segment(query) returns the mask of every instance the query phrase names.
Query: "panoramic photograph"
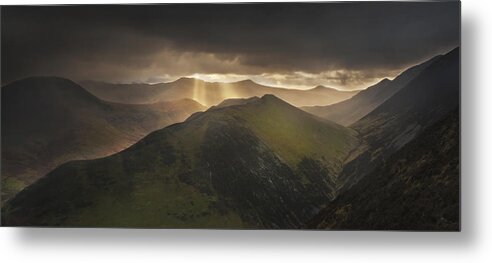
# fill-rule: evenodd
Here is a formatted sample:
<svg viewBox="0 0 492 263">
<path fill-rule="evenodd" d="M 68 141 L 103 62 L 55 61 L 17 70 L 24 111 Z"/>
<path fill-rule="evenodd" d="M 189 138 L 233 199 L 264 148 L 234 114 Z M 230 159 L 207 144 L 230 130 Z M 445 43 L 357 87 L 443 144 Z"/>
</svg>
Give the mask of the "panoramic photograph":
<svg viewBox="0 0 492 263">
<path fill-rule="evenodd" d="M 455 1 L 419 2 L 351 2 L 208 4 L 1 6 L 1 226 L 122 228 L 359 230 L 460 231 L 460 2 Z"/>
</svg>

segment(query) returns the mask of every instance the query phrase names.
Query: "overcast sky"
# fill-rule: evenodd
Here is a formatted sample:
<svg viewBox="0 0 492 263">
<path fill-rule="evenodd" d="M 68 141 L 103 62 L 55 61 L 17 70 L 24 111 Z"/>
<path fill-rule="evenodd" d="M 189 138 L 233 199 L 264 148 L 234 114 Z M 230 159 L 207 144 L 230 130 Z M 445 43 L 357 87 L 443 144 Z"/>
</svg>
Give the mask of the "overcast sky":
<svg viewBox="0 0 492 263">
<path fill-rule="evenodd" d="M 77 80 L 99 80 L 124 83 L 133 82 L 159 82 L 170 81 L 183 76 L 189 76 L 218 81 L 233 81 L 249 78 L 264 84 L 289 87 L 305 88 L 322 85 L 343 89 L 361 89 L 385 77 L 393 77 L 407 67 L 459 46 L 459 2 L 423 2 L 407 3 L 397 2 L 301 4 L 242 4 L 114 6 L 1 7 L 1 20 L 2 84 L 31 75 L 54 75 Z"/>
</svg>

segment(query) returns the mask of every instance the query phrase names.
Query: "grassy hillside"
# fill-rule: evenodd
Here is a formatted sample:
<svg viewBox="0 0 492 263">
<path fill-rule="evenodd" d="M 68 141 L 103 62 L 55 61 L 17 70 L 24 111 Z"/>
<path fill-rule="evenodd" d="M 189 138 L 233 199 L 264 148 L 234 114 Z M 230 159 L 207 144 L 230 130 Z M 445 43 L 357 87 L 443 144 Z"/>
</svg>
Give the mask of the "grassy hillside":
<svg viewBox="0 0 492 263">
<path fill-rule="evenodd" d="M 322 204 L 333 198 L 334 180 L 340 170 L 344 159 L 357 142 L 354 131 L 320 119 L 295 108 L 270 94 L 261 98 L 230 106 L 213 108 L 203 113 L 194 114 L 184 123 L 176 124 L 152 133 L 125 151 L 103 159 L 71 162 L 63 165 L 19 194 L 4 207 L 2 224 L 7 225 L 39 225 L 137 227 L 188 227 L 251 228 L 297 228 L 318 212 Z"/>
<path fill-rule="evenodd" d="M 297 165 L 303 157 L 307 156 L 317 159 L 321 159 L 325 158 L 331 161 L 335 161 L 338 166 L 343 160 L 337 157 L 342 156 L 352 145 L 347 145 L 346 142 L 356 135 L 356 133 L 334 123 L 317 118 L 309 114 L 303 112 L 271 95 L 266 95 L 261 99 L 261 103 L 256 101 L 247 104 L 248 108 L 241 105 L 230 107 L 224 110 L 217 111 L 215 115 L 219 115 L 224 119 L 244 119 L 246 127 L 255 133 L 255 135 L 272 147 L 274 151 L 293 167 Z M 322 147 L 325 145 L 330 147 Z"/>
<path fill-rule="evenodd" d="M 2 169 L 2 202 L 13 196 L 17 192 L 47 173 L 62 163 L 72 160 L 99 158 L 123 150 L 152 131 L 183 120 L 193 113 L 205 108 L 192 100 L 185 100 L 170 102 L 164 102 L 148 105 L 130 105 L 111 103 L 100 100 L 69 80 L 52 77 L 35 77 L 21 80 L 2 87 Z"/>
</svg>

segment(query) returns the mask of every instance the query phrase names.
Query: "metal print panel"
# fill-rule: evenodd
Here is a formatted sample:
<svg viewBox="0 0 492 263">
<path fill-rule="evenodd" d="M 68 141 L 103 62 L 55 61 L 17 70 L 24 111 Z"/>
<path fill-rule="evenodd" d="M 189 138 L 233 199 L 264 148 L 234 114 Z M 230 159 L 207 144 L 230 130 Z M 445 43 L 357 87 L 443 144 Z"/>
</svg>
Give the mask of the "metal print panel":
<svg viewBox="0 0 492 263">
<path fill-rule="evenodd" d="M 2 6 L 1 12 L 1 226 L 165 228 L 374 230 L 460 231 L 460 124 L 459 120 L 460 82 L 460 2 L 434 2 L 370 2 L 235 4 L 121 5 L 91 6 Z"/>
</svg>

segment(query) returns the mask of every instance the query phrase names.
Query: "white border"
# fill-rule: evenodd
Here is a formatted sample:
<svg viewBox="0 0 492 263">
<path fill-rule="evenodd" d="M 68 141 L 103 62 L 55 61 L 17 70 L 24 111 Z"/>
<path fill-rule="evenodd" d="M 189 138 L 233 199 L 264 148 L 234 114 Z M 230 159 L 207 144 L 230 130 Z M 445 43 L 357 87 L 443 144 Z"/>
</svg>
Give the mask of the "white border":
<svg viewBox="0 0 492 263">
<path fill-rule="evenodd" d="M 462 205 L 462 233 L 352 232 L 265 231 L 182 230 L 133 230 L 111 229 L 46 229 L 0 228 L 0 262 L 6 262 L 105 262 L 145 262 L 149 261 L 172 262 L 357 262 L 492 262 L 492 162 L 492 87 L 491 81 L 492 61 L 492 30 L 491 0 L 467 0 L 462 2 Z M 1 4 L 60 4 L 68 1 L 10 1 L 0 1 Z M 103 3 L 148 3 L 156 1 L 108 1 Z M 99 3 L 99 1 L 78 1 L 73 3 Z"/>
</svg>

